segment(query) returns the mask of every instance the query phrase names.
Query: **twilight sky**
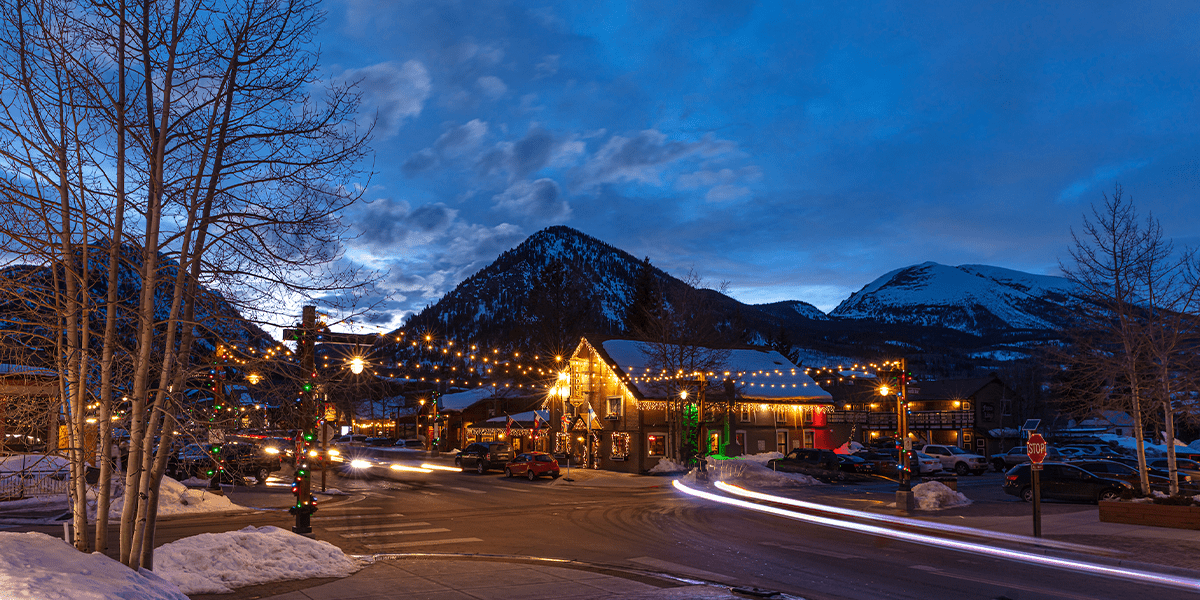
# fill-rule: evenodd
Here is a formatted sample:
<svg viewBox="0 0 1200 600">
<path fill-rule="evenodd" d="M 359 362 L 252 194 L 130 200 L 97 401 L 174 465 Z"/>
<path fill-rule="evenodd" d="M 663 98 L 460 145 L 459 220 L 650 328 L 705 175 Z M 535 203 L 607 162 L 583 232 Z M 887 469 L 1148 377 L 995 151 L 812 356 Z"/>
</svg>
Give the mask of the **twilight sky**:
<svg viewBox="0 0 1200 600">
<path fill-rule="evenodd" d="M 361 81 L 364 119 L 376 116 L 374 172 L 364 204 L 347 216 L 360 235 L 349 246 L 348 258 L 391 271 L 385 286 L 394 294 L 377 326 L 398 325 L 401 317 L 434 301 L 466 277 L 544 226 L 565 223 L 681 276 L 692 267 L 709 283 L 729 282 L 732 296 L 749 304 L 799 298 L 826 310 L 888 270 L 931 260 L 949 265 L 979 263 L 1054 275 L 1084 211 L 1119 181 L 1143 212 L 1151 210 L 1178 244 L 1200 244 L 1200 4 L 1193 2 L 824 2 L 578 2 L 567 4 L 473 0 L 328 0 L 328 20 L 318 40 L 328 77 Z"/>
</svg>

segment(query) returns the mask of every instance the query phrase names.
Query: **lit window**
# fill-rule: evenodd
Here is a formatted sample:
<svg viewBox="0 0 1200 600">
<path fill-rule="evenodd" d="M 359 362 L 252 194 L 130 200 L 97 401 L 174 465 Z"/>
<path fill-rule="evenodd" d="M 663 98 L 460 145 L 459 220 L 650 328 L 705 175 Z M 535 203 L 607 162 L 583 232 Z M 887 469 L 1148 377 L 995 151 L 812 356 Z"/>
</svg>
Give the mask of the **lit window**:
<svg viewBox="0 0 1200 600">
<path fill-rule="evenodd" d="M 659 456 L 665 456 L 665 443 L 666 439 L 665 435 L 659 434 L 650 434 L 647 438 L 647 455 L 652 457 Z"/>
</svg>

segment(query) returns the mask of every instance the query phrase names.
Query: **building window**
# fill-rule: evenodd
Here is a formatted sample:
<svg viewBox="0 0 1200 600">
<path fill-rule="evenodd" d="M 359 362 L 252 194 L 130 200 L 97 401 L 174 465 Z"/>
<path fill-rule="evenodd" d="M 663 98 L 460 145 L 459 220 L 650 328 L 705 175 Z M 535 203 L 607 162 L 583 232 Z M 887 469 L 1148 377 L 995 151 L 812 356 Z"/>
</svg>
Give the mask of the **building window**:
<svg viewBox="0 0 1200 600">
<path fill-rule="evenodd" d="M 785 423 L 787 420 L 787 413 L 786 409 L 779 407 L 773 409 L 774 414 L 776 423 Z"/>
<path fill-rule="evenodd" d="M 570 445 L 570 434 L 568 433 L 560 432 L 555 434 L 555 445 L 554 452 L 557 454 L 565 454 L 569 451 Z"/>
<path fill-rule="evenodd" d="M 1010 399 L 1006 399 L 1002 398 L 1001 400 L 1002 416 L 1011 416 L 1012 414 L 1011 410 L 1012 402 Z"/>
<path fill-rule="evenodd" d="M 708 453 L 711 455 L 720 454 L 720 433 L 715 431 L 709 431 L 709 449 Z"/>
<path fill-rule="evenodd" d="M 805 430 L 803 433 L 803 438 L 804 442 L 803 446 L 806 448 L 813 448 L 815 445 L 815 436 L 813 431 L 809 430 Z"/>
<path fill-rule="evenodd" d="M 802 410 L 802 422 L 806 425 L 810 425 L 813 423 L 814 415 L 814 410 Z"/>
<path fill-rule="evenodd" d="M 621 396 L 607 397 L 607 408 L 606 417 L 619 417 L 623 415 L 623 399 Z"/>
<path fill-rule="evenodd" d="M 662 434 L 649 434 L 647 437 L 647 455 L 653 457 L 660 457 L 665 455 L 666 436 Z"/>
<path fill-rule="evenodd" d="M 758 439 L 756 442 L 757 452 L 761 453 L 766 451 L 766 440 L 762 439 Z"/>
<path fill-rule="evenodd" d="M 751 422 L 751 409 L 749 405 L 742 404 L 740 408 L 740 422 L 745 423 Z"/>
<path fill-rule="evenodd" d="M 780 430 L 776 432 L 776 451 L 785 454 L 789 451 L 788 444 L 788 432 L 785 430 Z"/>
<path fill-rule="evenodd" d="M 746 431 L 737 431 L 734 435 L 734 440 L 742 452 L 742 453 L 746 453 L 749 449 L 746 444 Z"/>
<path fill-rule="evenodd" d="M 623 432 L 614 432 L 612 436 L 611 459 L 625 461 L 629 454 L 630 438 L 630 434 Z"/>
</svg>

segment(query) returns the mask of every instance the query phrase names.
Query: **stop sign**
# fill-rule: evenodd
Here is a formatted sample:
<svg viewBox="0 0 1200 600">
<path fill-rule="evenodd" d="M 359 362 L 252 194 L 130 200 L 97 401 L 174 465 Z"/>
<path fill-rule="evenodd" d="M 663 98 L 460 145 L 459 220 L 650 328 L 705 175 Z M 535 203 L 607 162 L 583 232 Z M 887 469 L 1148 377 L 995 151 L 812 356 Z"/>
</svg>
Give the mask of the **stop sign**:
<svg viewBox="0 0 1200 600">
<path fill-rule="evenodd" d="M 1040 465 L 1047 455 L 1047 444 L 1043 437 L 1038 433 L 1032 433 L 1027 440 L 1027 454 L 1033 464 Z"/>
</svg>

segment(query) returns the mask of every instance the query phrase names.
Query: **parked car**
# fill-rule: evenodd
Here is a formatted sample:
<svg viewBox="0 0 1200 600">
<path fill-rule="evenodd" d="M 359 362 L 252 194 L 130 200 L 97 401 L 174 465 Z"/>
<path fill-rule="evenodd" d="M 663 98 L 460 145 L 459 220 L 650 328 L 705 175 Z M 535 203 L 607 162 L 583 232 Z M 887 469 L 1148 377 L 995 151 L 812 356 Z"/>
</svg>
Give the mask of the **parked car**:
<svg viewBox="0 0 1200 600">
<path fill-rule="evenodd" d="M 1137 468 L 1123 463 L 1107 460 L 1084 460 L 1070 460 L 1068 464 L 1076 466 L 1096 475 L 1103 477 L 1122 480 L 1132 485 L 1134 489 L 1140 488 L 1140 475 Z M 1164 492 L 1169 491 L 1170 480 L 1166 477 L 1151 473 L 1147 473 L 1151 489 Z"/>
<path fill-rule="evenodd" d="M 912 451 L 915 456 L 917 465 L 913 470 L 918 474 L 922 475 L 927 474 L 942 473 L 944 470 L 941 460 L 920 451 Z"/>
<path fill-rule="evenodd" d="M 333 439 L 331 443 L 334 445 L 365 445 L 368 436 L 361 434 L 347 434 Z"/>
<path fill-rule="evenodd" d="M 991 460 L 993 465 L 997 471 L 1005 472 L 1014 466 L 1021 464 L 1029 463 L 1026 446 L 1019 446 L 1013 448 L 1006 453 L 993 456 Z M 1048 462 L 1062 462 L 1065 458 L 1055 447 L 1047 447 L 1047 454 L 1044 460 Z"/>
<path fill-rule="evenodd" d="M 858 456 L 846 454 L 838 454 L 839 468 L 842 471 L 856 473 L 874 474 L 876 469 L 874 464 Z"/>
<path fill-rule="evenodd" d="M 418 439 L 399 439 L 394 442 L 393 447 L 411 450 L 424 450 L 424 443 Z"/>
<path fill-rule="evenodd" d="M 168 461 L 168 473 L 179 480 L 195 477 L 206 478 L 218 477 L 219 482 L 244 483 L 245 477 L 252 477 L 260 484 L 265 483 L 270 474 L 281 469 L 281 456 L 277 451 L 272 453 L 273 446 L 244 442 L 229 442 L 221 445 L 220 451 L 216 457 L 212 452 L 212 444 L 187 444 L 176 455 L 174 466 Z"/>
<path fill-rule="evenodd" d="M 944 470 L 953 471 L 963 477 L 969 473 L 980 475 L 986 471 L 988 467 L 986 457 L 968 452 L 954 445 L 925 445 L 919 451 L 933 457 L 939 459 Z"/>
<path fill-rule="evenodd" d="M 873 450 L 862 450 L 853 454 L 853 456 L 860 458 L 873 465 L 876 473 L 886 475 L 895 475 L 900 468 L 895 455 L 884 452 Z"/>
<path fill-rule="evenodd" d="M 1059 463 L 1048 463 L 1043 465 L 1040 478 L 1041 498 L 1046 499 L 1089 502 L 1097 502 L 1103 500 L 1113 500 L 1119 497 L 1123 491 L 1133 489 L 1130 484 L 1120 480 L 1096 475 L 1077 466 Z M 1032 465 L 1024 464 L 1013 467 L 1006 473 L 1003 488 L 1006 493 L 1016 496 L 1027 502 L 1032 502 L 1034 493 L 1032 487 Z"/>
<path fill-rule="evenodd" d="M 1180 482 L 1200 482 L 1200 464 L 1193 460 L 1176 457 L 1176 467 Z M 1166 474 L 1169 478 L 1169 463 L 1168 458 L 1164 458 L 1147 459 L 1147 466 L 1154 471 Z"/>
<path fill-rule="evenodd" d="M 396 440 L 394 438 L 386 437 L 369 437 L 364 440 L 364 445 L 377 447 L 384 446 L 393 446 Z"/>
<path fill-rule="evenodd" d="M 508 442 L 477 442 L 469 445 L 455 456 L 455 464 L 464 471 L 473 468 L 477 473 L 482 474 L 489 470 L 505 468 L 503 467 L 514 458 L 514 449 Z"/>
<path fill-rule="evenodd" d="M 766 466 L 776 471 L 798 473 L 804 474 L 826 480 L 845 480 L 845 475 L 839 468 L 838 455 L 829 450 L 806 448 L 795 448 L 782 458 L 772 459 L 767 462 Z"/>
<path fill-rule="evenodd" d="M 544 452 L 530 452 L 519 454 L 505 465 L 504 472 L 507 477 L 513 477 L 523 474 L 531 481 L 542 475 L 548 475 L 554 478 L 558 478 L 560 474 L 560 465 L 554 457 Z"/>
</svg>

